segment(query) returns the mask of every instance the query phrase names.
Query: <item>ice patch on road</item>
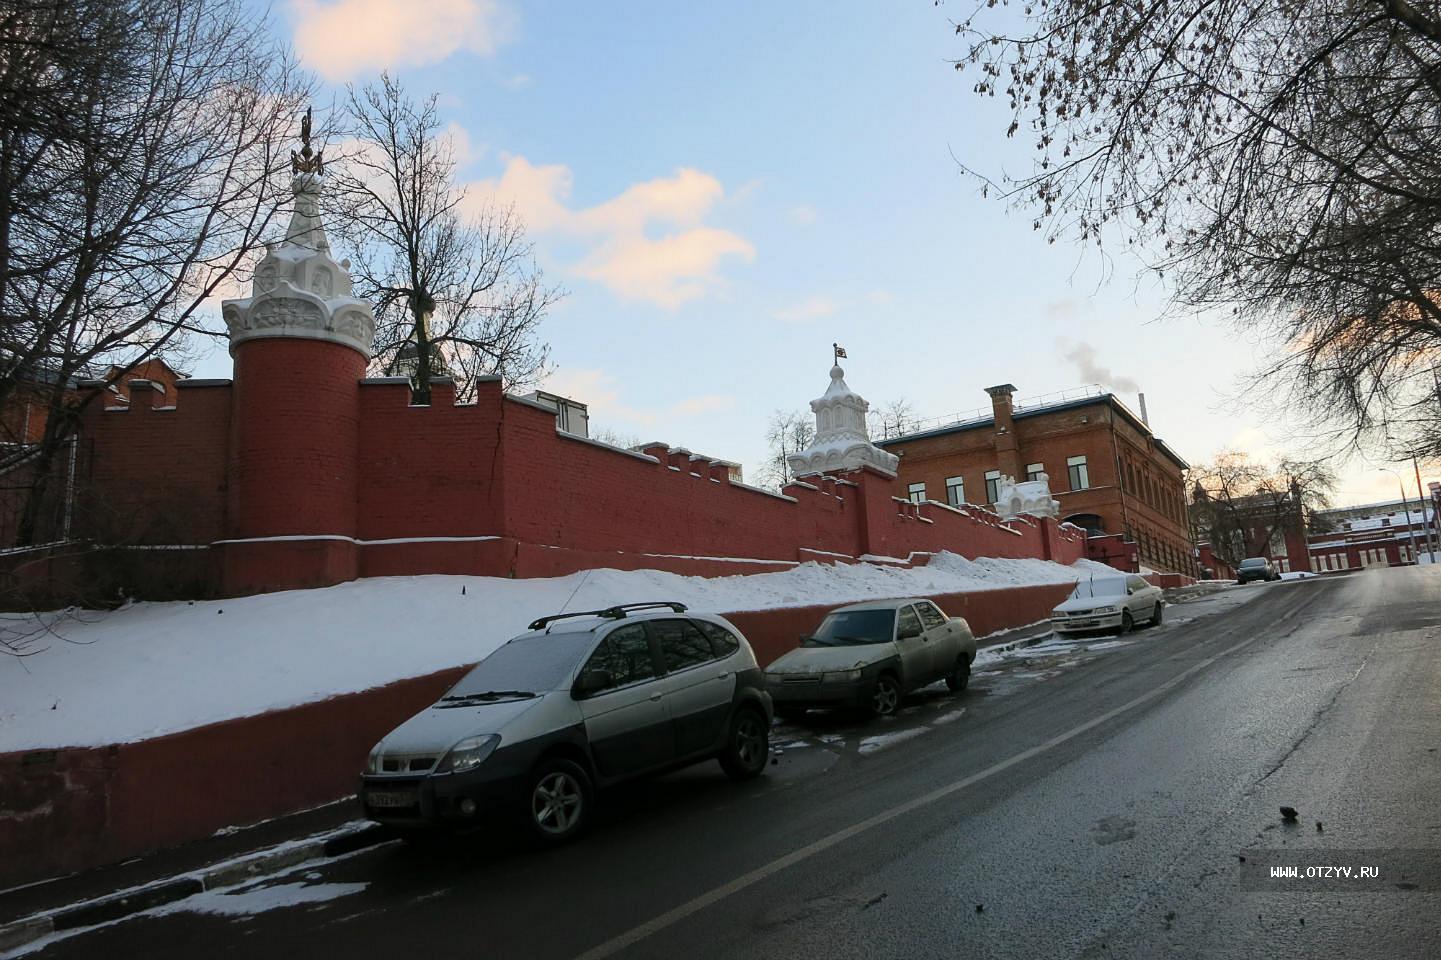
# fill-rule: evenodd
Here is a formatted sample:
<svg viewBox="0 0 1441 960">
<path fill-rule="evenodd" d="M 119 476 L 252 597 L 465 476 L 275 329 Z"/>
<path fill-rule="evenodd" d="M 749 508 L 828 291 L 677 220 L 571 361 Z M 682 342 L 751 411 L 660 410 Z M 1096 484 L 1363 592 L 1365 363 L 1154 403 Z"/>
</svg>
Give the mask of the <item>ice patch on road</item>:
<svg viewBox="0 0 1441 960">
<path fill-rule="evenodd" d="M 919 726 L 890 733 L 866 737 L 861 740 L 858 750 L 859 754 L 866 755 L 888 748 L 897 744 L 921 735 L 927 732 L 927 727 Z"/>
<path fill-rule="evenodd" d="M 364 882 L 346 883 L 291 883 L 232 890 L 207 891 L 149 912 L 151 916 L 167 913 L 190 912 L 216 915 L 246 917 L 282 908 L 327 902 L 362 892 L 369 884 Z"/>
</svg>

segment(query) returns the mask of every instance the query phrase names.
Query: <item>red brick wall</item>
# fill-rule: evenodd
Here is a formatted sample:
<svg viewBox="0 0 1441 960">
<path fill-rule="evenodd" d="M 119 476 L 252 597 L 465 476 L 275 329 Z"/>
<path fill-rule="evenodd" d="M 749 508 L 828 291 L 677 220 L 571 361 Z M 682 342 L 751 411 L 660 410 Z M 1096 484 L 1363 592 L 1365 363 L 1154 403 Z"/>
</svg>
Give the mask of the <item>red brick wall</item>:
<svg viewBox="0 0 1441 960">
<path fill-rule="evenodd" d="M 847 478 L 790 484 L 780 496 L 732 482 L 727 468 L 660 445 L 641 456 L 558 433 L 551 412 L 503 395 L 497 379 L 481 383 L 477 403 L 457 407 L 451 387 L 437 385 L 431 407 L 412 406 L 405 382 L 359 381 L 362 359 L 357 352 L 324 341 L 260 339 L 238 345 L 234 386 L 180 389 L 177 410 L 150 410 L 147 390 L 124 412 L 91 411 L 83 432 L 92 454 L 92 513 L 78 533 L 111 543 L 216 544 L 221 594 L 326 585 L 360 576 L 444 573 L 548 577 L 597 566 L 715 575 L 776 570 L 800 562 L 845 560 L 871 555 L 918 563 L 945 549 L 967 557 L 1033 557 L 1072 562 L 1085 552 L 1082 536 L 1029 518 L 1003 525 L 989 510 L 897 501 L 898 482 L 870 469 Z M 162 518 L 164 533 L 127 531 L 122 539 L 108 532 L 118 520 Z"/>
<path fill-rule="evenodd" d="M 163 394 L 141 390 L 128 406 L 106 410 L 103 396 L 87 406 L 80 429 L 81 442 L 74 533 L 107 543 L 148 544 L 205 544 L 225 536 L 228 440 L 232 394 L 229 384 L 181 388 L 175 409 L 161 409 Z"/>
</svg>

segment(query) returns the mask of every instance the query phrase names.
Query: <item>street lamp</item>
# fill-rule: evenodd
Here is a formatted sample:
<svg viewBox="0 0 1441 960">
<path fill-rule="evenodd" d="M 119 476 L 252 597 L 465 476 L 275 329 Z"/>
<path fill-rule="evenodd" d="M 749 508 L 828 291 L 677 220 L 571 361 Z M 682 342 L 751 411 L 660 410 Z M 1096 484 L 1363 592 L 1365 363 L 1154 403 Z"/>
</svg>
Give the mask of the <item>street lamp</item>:
<svg viewBox="0 0 1441 960">
<path fill-rule="evenodd" d="M 1377 471 L 1390 473 L 1398 479 L 1398 489 L 1401 494 L 1401 501 L 1406 515 L 1413 562 L 1419 562 L 1419 554 L 1416 547 L 1415 529 L 1410 516 L 1409 503 L 1406 498 L 1403 481 L 1400 474 L 1388 468 L 1380 467 Z M 1423 502 L 1422 507 L 1422 518 L 1424 523 L 1425 514 Z"/>
</svg>

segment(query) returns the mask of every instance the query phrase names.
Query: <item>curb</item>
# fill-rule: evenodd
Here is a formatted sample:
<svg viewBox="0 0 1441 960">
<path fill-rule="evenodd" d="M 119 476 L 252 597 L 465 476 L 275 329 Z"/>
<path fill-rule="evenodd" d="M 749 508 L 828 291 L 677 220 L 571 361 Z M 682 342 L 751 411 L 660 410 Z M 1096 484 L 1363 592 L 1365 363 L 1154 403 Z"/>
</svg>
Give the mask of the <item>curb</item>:
<svg viewBox="0 0 1441 960">
<path fill-rule="evenodd" d="M 392 838 L 393 834 L 382 826 L 372 824 L 355 829 L 345 828 L 274 848 L 268 852 L 245 856 L 167 880 L 160 881 L 32 916 L 0 926 L 0 952 L 14 950 L 51 934 L 111 922 L 204 892 L 240 885 L 310 860 L 337 857 L 380 844 Z"/>
</svg>

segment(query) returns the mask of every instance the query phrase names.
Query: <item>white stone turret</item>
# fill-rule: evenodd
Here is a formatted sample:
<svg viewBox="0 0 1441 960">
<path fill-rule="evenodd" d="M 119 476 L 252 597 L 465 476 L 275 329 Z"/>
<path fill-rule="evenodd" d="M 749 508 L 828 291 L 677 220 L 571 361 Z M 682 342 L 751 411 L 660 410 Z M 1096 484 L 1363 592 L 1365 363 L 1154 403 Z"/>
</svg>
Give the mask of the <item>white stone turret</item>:
<svg viewBox="0 0 1441 960">
<path fill-rule="evenodd" d="M 897 457 L 875 446 L 870 442 L 866 423 L 867 401 L 850 389 L 844 381 L 844 372 L 838 363 L 830 370 L 831 383 L 823 396 L 810 402 L 816 417 L 815 440 L 808 449 L 787 458 L 795 477 L 854 470 L 863 466 L 868 466 L 893 477 L 899 461 Z"/>
<path fill-rule="evenodd" d="M 222 312 L 229 331 L 232 356 L 237 345 L 252 339 L 282 337 L 331 341 L 353 348 L 369 360 L 373 347 L 375 324 L 372 305 L 353 296 L 348 260 L 338 263 L 330 257 L 330 247 L 318 212 L 323 176 L 318 172 L 301 171 L 291 179 L 296 204 L 284 241 L 267 244 L 267 254 L 256 267 L 250 297 L 223 301 Z"/>
<path fill-rule="evenodd" d="M 1058 518 L 1060 502 L 1052 498 L 1049 488 L 1049 479 L 1047 473 L 1040 473 L 1035 480 L 1016 482 L 1013 478 L 1003 475 L 998 482 L 998 498 L 995 509 L 1000 516 L 1007 519 L 1023 514 L 1041 517 Z"/>
</svg>

